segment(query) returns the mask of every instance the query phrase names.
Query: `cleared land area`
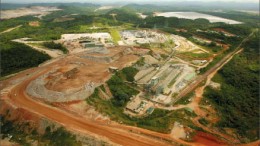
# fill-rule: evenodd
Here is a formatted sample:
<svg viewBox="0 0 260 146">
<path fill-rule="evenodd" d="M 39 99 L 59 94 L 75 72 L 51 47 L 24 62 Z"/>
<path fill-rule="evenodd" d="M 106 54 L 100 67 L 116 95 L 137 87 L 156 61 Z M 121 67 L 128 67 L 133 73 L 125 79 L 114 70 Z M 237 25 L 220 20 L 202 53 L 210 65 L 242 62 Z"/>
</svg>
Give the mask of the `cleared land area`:
<svg viewBox="0 0 260 146">
<path fill-rule="evenodd" d="M 194 12 L 166 12 L 164 13 L 158 13 L 154 16 L 172 17 L 182 18 L 186 19 L 190 19 L 194 20 L 196 19 L 203 18 L 208 20 L 212 23 L 219 22 L 223 22 L 229 24 L 240 24 L 243 22 L 240 22 L 233 20 L 223 18 L 215 16 L 205 14 Z"/>
<path fill-rule="evenodd" d="M 35 15 L 40 18 L 48 14 L 49 14 L 54 11 L 57 11 L 62 10 L 55 7 L 47 7 L 37 6 L 33 6 L 35 7 L 23 8 L 12 10 L 4 10 L 2 11 L 1 9 L 1 19 L 8 19 L 20 17 L 30 15 Z"/>
</svg>

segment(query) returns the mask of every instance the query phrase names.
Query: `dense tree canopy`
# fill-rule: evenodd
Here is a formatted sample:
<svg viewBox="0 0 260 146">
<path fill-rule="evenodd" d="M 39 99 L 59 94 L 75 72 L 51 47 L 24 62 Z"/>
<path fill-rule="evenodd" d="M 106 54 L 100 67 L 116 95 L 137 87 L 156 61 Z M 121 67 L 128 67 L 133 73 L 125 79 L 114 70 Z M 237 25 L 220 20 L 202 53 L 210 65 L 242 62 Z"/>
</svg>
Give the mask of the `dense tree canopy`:
<svg viewBox="0 0 260 146">
<path fill-rule="evenodd" d="M 23 69 L 25 69 L 36 66 L 41 63 L 51 58 L 47 55 L 37 51 L 25 45 L 13 42 L 9 42 L 8 46 L 11 48 L 7 49 L 2 49 L 0 50 L 1 58 L 1 76 L 5 76 L 5 75 L 19 71 Z"/>
<path fill-rule="evenodd" d="M 240 134 L 252 140 L 258 139 L 259 133 L 259 129 L 257 128 L 259 125 L 259 118 L 260 114 L 259 109 L 259 75 L 260 71 L 259 62 L 259 44 L 258 40 L 260 35 L 256 35 L 244 45 L 245 48 L 243 53 L 234 57 L 229 63 L 224 66 L 224 68 L 219 71 L 220 77 L 219 81 L 221 82 L 221 90 L 217 90 L 208 88 L 205 96 L 209 99 L 215 104 L 217 109 L 221 114 L 221 120 L 218 124 L 218 126 L 223 127 L 227 127 L 237 129 Z"/>
<path fill-rule="evenodd" d="M 61 51 L 65 54 L 69 53 L 68 52 L 68 51 L 63 45 L 59 43 L 54 43 L 53 41 L 51 42 L 44 42 L 43 45 L 44 46 L 50 49 L 60 50 Z"/>
</svg>

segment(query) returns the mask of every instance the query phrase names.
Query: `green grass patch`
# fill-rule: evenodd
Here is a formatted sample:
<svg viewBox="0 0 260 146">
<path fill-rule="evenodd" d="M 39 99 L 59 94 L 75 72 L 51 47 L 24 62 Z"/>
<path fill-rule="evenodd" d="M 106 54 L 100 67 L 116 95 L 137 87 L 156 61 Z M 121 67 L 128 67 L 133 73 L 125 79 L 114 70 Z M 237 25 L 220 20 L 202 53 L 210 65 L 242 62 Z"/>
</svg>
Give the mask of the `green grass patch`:
<svg viewBox="0 0 260 146">
<path fill-rule="evenodd" d="M 79 31 L 82 32 L 83 32 L 87 31 L 90 27 L 87 25 L 80 25 L 79 27 Z"/>
<path fill-rule="evenodd" d="M 211 54 L 207 53 L 199 53 L 185 52 L 186 53 L 181 53 L 181 55 L 193 58 L 194 59 L 200 59 L 203 58 L 201 59 L 207 58 L 211 56 Z"/>
<path fill-rule="evenodd" d="M 174 84 L 175 83 L 177 78 L 179 77 L 180 73 L 179 73 L 176 77 L 172 79 L 170 83 L 168 84 L 168 88 L 171 88 Z"/>
<path fill-rule="evenodd" d="M 195 91 L 191 92 L 187 95 L 178 100 L 175 104 L 176 105 L 180 105 L 178 104 L 182 105 L 186 105 L 190 103 L 192 101 L 188 101 L 193 98 L 195 94 L 194 92 Z"/>
<path fill-rule="evenodd" d="M 71 134 L 66 130 L 62 127 L 59 128 L 55 130 L 51 130 L 50 126 L 49 128 L 48 126 L 45 131 L 45 134 L 44 134 L 42 139 L 45 141 L 49 141 L 49 145 L 56 146 L 81 146 L 82 144 L 76 140 L 76 136 Z"/>
<path fill-rule="evenodd" d="M 115 44 L 118 44 L 118 41 L 122 40 L 121 39 L 121 37 L 119 31 L 116 29 L 109 29 L 109 31 L 111 35 L 111 37 L 112 37 Z"/>
<path fill-rule="evenodd" d="M 101 84 L 100 89 L 104 92 L 106 92 L 106 90 L 103 84 L 102 86 Z"/>
<path fill-rule="evenodd" d="M 205 126 L 207 126 L 209 124 L 209 120 L 208 122 L 205 118 L 201 118 L 197 121 L 199 121 L 199 123 Z"/>
<path fill-rule="evenodd" d="M 213 61 L 209 63 L 206 67 L 200 69 L 200 74 L 202 74 L 206 72 L 215 65 L 223 58 L 225 54 L 221 54 L 217 56 L 216 56 Z"/>
</svg>

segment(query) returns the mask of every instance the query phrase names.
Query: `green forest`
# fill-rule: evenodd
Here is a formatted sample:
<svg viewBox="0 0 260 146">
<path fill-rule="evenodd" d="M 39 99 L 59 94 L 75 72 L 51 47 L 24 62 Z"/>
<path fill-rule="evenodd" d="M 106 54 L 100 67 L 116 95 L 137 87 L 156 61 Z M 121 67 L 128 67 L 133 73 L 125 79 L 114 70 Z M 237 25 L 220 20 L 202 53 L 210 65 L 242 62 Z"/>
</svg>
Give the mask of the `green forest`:
<svg viewBox="0 0 260 146">
<path fill-rule="evenodd" d="M 0 72 L 1 76 L 3 76 L 20 71 L 26 69 L 37 66 L 47 60 L 50 59 L 50 56 L 48 55 L 35 50 L 26 45 L 14 42 L 9 42 L 5 47 L 7 48 L 5 49 L 0 49 L 1 59 L 1 68 Z"/>
<path fill-rule="evenodd" d="M 59 50 L 63 52 L 65 54 L 69 53 L 68 52 L 68 51 L 63 45 L 59 43 L 54 43 L 53 41 L 51 42 L 45 42 L 44 41 L 43 46 L 49 48 L 50 49 Z"/>
<path fill-rule="evenodd" d="M 221 90 L 216 90 L 208 87 L 204 96 L 212 102 L 215 106 L 217 110 L 220 114 L 221 120 L 216 126 L 223 128 L 233 128 L 237 130 L 239 134 L 251 141 L 259 138 L 259 129 L 255 128 L 259 126 L 259 114 L 260 116 L 259 107 L 259 76 L 260 72 L 259 55 L 259 35 L 257 32 L 249 41 L 244 44 L 244 50 L 241 54 L 234 56 L 234 58 L 219 71 L 218 76 L 214 77 L 214 81 L 221 83 Z M 244 142 L 248 141 L 243 139 Z"/>
<path fill-rule="evenodd" d="M 72 134 L 68 131 L 61 127 L 57 128 L 52 128 L 55 126 L 54 125 L 46 127 L 44 132 L 43 134 L 38 132 L 37 129 L 30 127 L 30 123 L 24 123 L 20 122 L 20 123 L 14 120 L 7 120 L 4 116 L 0 115 L 1 121 L 1 130 L 2 138 L 4 139 L 9 137 L 11 142 L 15 142 L 20 144 L 23 146 L 28 146 L 32 145 L 30 141 L 37 141 L 38 145 L 59 146 L 82 146 L 81 142 L 77 141 L 76 136 Z"/>
<path fill-rule="evenodd" d="M 138 91 L 133 88 L 130 87 L 124 83 L 125 77 L 127 81 L 133 81 L 133 79 L 137 71 L 135 68 L 129 67 L 128 68 L 124 68 L 122 71 L 118 72 L 114 75 L 112 77 L 109 81 L 107 81 L 108 86 L 112 93 L 114 98 L 112 99 L 112 103 L 116 106 L 121 107 L 125 106 L 128 101 L 129 101 L 132 96 L 138 94 Z"/>
</svg>

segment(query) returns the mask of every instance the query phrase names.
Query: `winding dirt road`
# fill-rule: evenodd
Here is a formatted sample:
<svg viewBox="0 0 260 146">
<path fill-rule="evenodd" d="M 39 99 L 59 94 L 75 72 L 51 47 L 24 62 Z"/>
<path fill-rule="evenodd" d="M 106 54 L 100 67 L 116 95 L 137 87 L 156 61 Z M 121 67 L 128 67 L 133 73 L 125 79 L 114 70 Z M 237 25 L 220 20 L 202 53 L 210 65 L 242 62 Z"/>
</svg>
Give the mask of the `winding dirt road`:
<svg viewBox="0 0 260 146">
<path fill-rule="evenodd" d="M 70 130 L 79 132 L 87 134 L 92 134 L 103 137 L 107 138 L 111 141 L 118 144 L 125 145 L 141 146 L 164 145 L 173 145 L 164 141 L 160 140 L 161 139 L 174 140 L 168 134 L 164 134 L 151 131 L 139 128 L 127 126 L 124 127 L 123 125 L 116 127 L 114 126 L 112 127 L 108 125 L 103 125 L 99 124 L 95 121 L 89 120 L 66 112 L 59 109 L 37 101 L 28 96 L 26 92 L 26 88 L 30 82 L 34 80 L 41 75 L 47 73 L 50 69 L 50 67 L 41 67 L 39 72 L 28 79 L 10 89 L 9 93 L 4 94 L 1 95 L 4 100 L 17 107 L 22 108 L 47 118 L 60 124 L 64 126 Z M 130 132 L 131 129 L 137 133 L 142 133 L 142 135 Z M 158 139 L 152 138 L 153 137 L 158 137 Z"/>
<path fill-rule="evenodd" d="M 60 109 L 44 103 L 37 100 L 33 97 L 31 97 L 26 93 L 26 89 L 29 84 L 40 76 L 48 72 L 59 65 L 59 62 L 67 58 L 62 58 L 52 63 L 25 71 L 19 74 L 12 78 L 8 81 L 4 81 L 5 86 L 0 87 L 5 88 L 1 94 L 1 99 L 7 103 L 15 107 L 24 109 L 28 111 L 36 114 L 58 123 L 67 128 L 68 130 L 78 132 L 83 134 L 92 135 L 113 143 L 130 146 L 151 146 L 158 145 L 162 146 L 175 145 L 178 143 L 191 144 L 184 141 L 177 139 L 172 138 L 170 134 L 165 134 L 152 131 L 136 127 L 129 126 L 118 124 L 117 123 L 108 125 L 89 119 L 87 119 L 78 115 L 67 112 Z M 12 86 L 7 86 L 17 79 L 21 81 L 13 83 Z"/>
</svg>

